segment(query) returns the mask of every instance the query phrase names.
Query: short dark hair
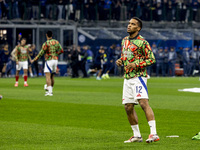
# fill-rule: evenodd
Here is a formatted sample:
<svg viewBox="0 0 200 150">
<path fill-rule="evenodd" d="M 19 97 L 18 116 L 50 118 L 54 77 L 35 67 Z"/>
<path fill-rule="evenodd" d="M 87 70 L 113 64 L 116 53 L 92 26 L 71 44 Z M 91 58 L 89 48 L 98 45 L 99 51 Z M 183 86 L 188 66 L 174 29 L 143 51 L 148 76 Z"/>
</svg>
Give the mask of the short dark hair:
<svg viewBox="0 0 200 150">
<path fill-rule="evenodd" d="M 52 31 L 47 31 L 47 33 L 46 33 L 48 37 L 52 37 Z"/>
<path fill-rule="evenodd" d="M 142 20 L 137 17 L 133 17 L 132 19 L 134 19 L 138 21 L 138 24 L 141 29 L 139 30 L 141 30 L 143 25 L 142 24 Z"/>
</svg>

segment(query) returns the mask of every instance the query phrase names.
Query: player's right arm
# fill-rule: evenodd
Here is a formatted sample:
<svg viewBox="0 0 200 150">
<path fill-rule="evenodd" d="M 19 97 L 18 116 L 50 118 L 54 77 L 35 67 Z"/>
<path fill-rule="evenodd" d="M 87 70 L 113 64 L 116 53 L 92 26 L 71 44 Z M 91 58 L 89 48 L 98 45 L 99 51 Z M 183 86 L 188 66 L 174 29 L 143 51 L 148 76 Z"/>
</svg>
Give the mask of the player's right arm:
<svg viewBox="0 0 200 150">
<path fill-rule="evenodd" d="M 16 63 L 17 65 L 19 60 L 18 59 L 18 51 L 19 47 L 17 45 L 15 52 L 15 57 Z"/>
<path fill-rule="evenodd" d="M 121 43 L 121 56 L 116 62 L 116 63 L 118 66 L 122 66 L 123 64 L 124 57 L 123 52 L 124 42 L 124 38 Z"/>
<path fill-rule="evenodd" d="M 42 48 L 39 53 L 33 60 L 32 62 L 37 61 L 42 55 L 43 57 L 43 55 L 47 49 L 47 46 L 48 48 L 46 41 L 42 46 Z"/>
</svg>

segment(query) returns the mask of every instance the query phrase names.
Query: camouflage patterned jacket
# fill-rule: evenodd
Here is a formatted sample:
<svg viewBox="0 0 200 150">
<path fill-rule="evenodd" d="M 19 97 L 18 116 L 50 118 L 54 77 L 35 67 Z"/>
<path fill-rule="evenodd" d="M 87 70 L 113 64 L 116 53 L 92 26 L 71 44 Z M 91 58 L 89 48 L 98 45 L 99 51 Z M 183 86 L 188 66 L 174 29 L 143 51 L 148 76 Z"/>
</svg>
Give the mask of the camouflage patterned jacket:
<svg viewBox="0 0 200 150">
<path fill-rule="evenodd" d="M 29 50 L 28 52 L 29 45 L 24 45 L 26 46 L 17 46 L 16 49 L 15 54 L 15 58 L 16 62 L 19 61 L 27 61 L 29 57 Z"/>
<path fill-rule="evenodd" d="M 63 53 L 63 49 L 58 41 L 54 39 L 49 39 L 51 40 L 47 40 L 42 46 L 42 48 L 38 55 L 34 58 L 34 61 L 38 60 L 43 54 L 45 54 L 45 58 L 46 62 L 48 60 L 58 60 L 58 55 L 62 53 Z"/>
<path fill-rule="evenodd" d="M 121 59 L 124 65 L 124 77 L 128 79 L 131 78 L 142 76 L 143 77 L 147 77 L 147 72 L 146 67 L 151 65 L 155 63 L 156 61 L 153 53 L 151 48 L 149 44 L 141 35 L 138 35 L 134 38 L 129 38 L 129 36 L 127 36 L 122 40 L 121 47 L 122 47 L 121 54 Z M 129 72 L 126 68 L 126 67 L 128 63 L 135 63 L 136 65 L 136 69 L 131 69 Z"/>
</svg>

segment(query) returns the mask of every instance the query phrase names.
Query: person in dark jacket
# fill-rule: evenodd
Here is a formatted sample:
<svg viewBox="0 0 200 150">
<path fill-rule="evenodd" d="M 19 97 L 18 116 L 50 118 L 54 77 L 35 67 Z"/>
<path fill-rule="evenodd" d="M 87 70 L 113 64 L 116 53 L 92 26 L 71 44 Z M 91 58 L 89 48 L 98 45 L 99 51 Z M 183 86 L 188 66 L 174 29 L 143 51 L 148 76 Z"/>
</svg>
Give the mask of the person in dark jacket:
<svg viewBox="0 0 200 150">
<path fill-rule="evenodd" d="M 7 65 L 9 59 L 10 53 L 8 47 L 9 49 L 9 45 L 7 44 L 6 43 L 3 47 L 1 54 L 1 59 L 3 67 L 2 68 L 2 77 L 5 76 Z"/>
<path fill-rule="evenodd" d="M 72 69 L 72 78 L 78 78 L 79 76 L 77 67 L 78 65 L 78 54 L 79 54 L 77 50 L 77 47 L 74 45 L 72 49 L 71 54 L 68 55 L 69 58 L 71 63 L 70 64 L 70 65 Z"/>
<path fill-rule="evenodd" d="M 168 75 L 168 58 L 169 54 L 168 51 L 168 47 L 165 47 L 164 52 L 163 66 L 162 71 L 162 76 L 164 76 Z"/>
<path fill-rule="evenodd" d="M 168 71 L 169 77 L 170 75 L 174 77 L 175 75 L 175 66 L 177 55 L 174 47 L 170 47 L 170 51 L 168 57 L 169 69 Z M 171 75 L 170 73 L 171 71 Z"/>
<path fill-rule="evenodd" d="M 192 52 L 191 50 L 190 56 L 190 60 L 191 68 L 190 75 L 194 75 L 195 73 L 196 67 L 198 63 L 198 55 L 197 46 L 194 46 L 194 48 Z"/>
<path fill-rule="evenodd" d="M 156 54 L 156 62 L 157 60 L 156 67 L 156 76 L 158 77 L 160 72 L 162 71 L 163 66 L 164 54 L 163 49 L 161 46 Z"/>
<path fill-rule="evenodd" d="M 183 64 L 184 72 L 184 76 L 189 76 L 191 68 L 190 65 L 190 60 L 189 49 L 191 48 L 187 47 L 183 49 Z"/>
</svg>

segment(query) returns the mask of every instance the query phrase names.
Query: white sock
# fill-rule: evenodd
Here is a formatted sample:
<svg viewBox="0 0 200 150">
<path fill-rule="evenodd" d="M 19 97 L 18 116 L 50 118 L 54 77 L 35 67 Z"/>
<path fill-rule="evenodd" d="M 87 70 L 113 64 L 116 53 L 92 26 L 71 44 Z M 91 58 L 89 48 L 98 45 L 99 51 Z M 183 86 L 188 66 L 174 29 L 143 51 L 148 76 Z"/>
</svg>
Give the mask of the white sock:
<svg viewBox="0 0 200 150">
<path fill-rule="evenodd" d="M 157 134 L 156 129 L 156 124 L 155 120 L 152 120 L 148 122 L 148 123 L 150 127 L 150 134 Z"/>
<path fill-rule="evenodd" d="M 17 81 L 16 83 L 18 83 Z"/>
<path fill-rule="evenodd" d="M 52 93 L 52 86 L 48 86 L 47 88 L 49 93 Z"/>
<path fill-rule="evenodd" d="M 26 80 L 25 82 L 24 80 L 24 84 L 27 84 Z"/>
<path fill-rule="evenodd" d="M 30 73 L 30 76 L 33 77 L 33 73 Z"/>
<path fill-rule="evenodd" d="M 136 137 L 141 137 L 141 136 L 138 124 L 136 125 L 131 125 L 131 127 L 133 131 L 133 135 Z"/>
</svg>

